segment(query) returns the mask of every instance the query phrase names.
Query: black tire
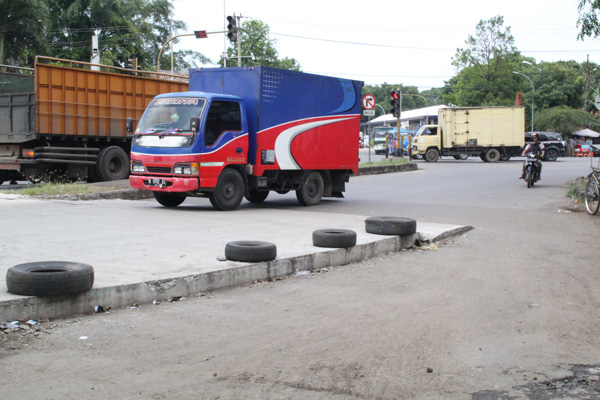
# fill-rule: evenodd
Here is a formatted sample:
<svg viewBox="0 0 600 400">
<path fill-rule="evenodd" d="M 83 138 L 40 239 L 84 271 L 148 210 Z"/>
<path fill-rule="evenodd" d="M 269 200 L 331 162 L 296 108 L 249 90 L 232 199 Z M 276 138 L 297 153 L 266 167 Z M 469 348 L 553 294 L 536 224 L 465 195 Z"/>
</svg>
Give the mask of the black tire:
<svg viewBox="0 0 600 400">
<path fill-rule="evenodd" d="M 593 215 L 597 214 L 600 207 L 600 189 L 597 183 L 591 177 L 586 186 L 585 191 L 585 203 L 589 214 Z"/>
<path fill-rule="evenodd" d="M 324 181 L 322 175 L 317 171 L 311 171 L 308 175 L 306 179 L 301 186 L 300 189 L 296 190 L 296 196 L 300 204 L 304 206 L 312 206 L 317 204 L 321 201 L 324 191 Z"/>
<path fill-rule="evenodd" d="M 557 150 L 552 148 L 547 150 L 546 151 L 544 155 L 544 160 L 547 161 L 553 162 L 557 160 L 559 155 Z"/>
<path fill-rule="evenodd" d="M 102 181 L 125 180 L 129 175 L 130 162 L 129 157 L 125 151 L 120 147 L 116 146 L 104 147 L 99 153 L 96 166 L 96 176 Z"/>
<path fill-rule="evenodd" d="M 466 154 L 462 154 L 453 156 L 455 158 L 453 159 L 460 160 L 464 160 L 468 159 L 468 155 Z"/>
<path fill-rule="evenodd" d="M 365 220 L 365 228 L 368 233 L 383 235 L 407 235 L 416 233 L 416 220 L 410 218 L 400 217 L 370 217 Z"/>
<path fill-rule="evenodd" d="M 485 161 L 488 162 L 492 163 L 496 162 L 500 160 L 500 152 L 498 149 L 492 148 L 485 153 Z"/>
<path fill-rule="evenodd" d="M 186 197 L 185 195 L 181 195 L 168 193 L 157 192 L 153 192 L 155 198 L 157 202 L 163 206 L 170 208 L 177 207 L 185 201 Z"/>
<path fill-rule="evenodd" d="M 438 161 L 439 157 L 439 152 L 435 149 L 428 149 L 425 154 L 424 157 L 425 161 L 428 162 L 434 162 Z"/>
<path fill-rule="evenodd" d="M 337 248 L 346 248 L 356 246 L 357 236 L 355 231 L 343 229 L 321 229 L 313 231 L 312 237 L 313 245 L 318 247 Z"/>
<path fill-rule="evenodd" d="M 211 193 L 209 197 L 212 205 L 217 209 L 223 211 L 233 210 L 239 206 L 245 194 L 245 186 L 244 181 L 240 173 L 234 169 L 228 168 L 223 170 L 219 178 L 214 192 Z"/>
<path fill-rule="evenodd" d="M 501 152 L 500 159 L 500 161 L 509 161 L 511 157 L 511 155 L 503 152 Z"/>
<path fill-rule="evenodd" d="M 277 255 L 276 245 L 270 242 L 256 241 L 234 241 L 226 244 L 225 249 L 225 256 L 227 260 L 247 262 L 259 262 L 275 260 Z"/>
<path fill-rule="evenodd" d="M 534 186 L 534 171 L 531 169 L 527 169 L 526 172 L 525 179 L 527 183 L 527 187 L 530 188 Z"/>
<path fill-rule="evenodd" d="M 269 191 L 267 190 L 260 191 L 255 189 L 248 189 L 244 197 L 250 202 L 253 203 L 261 203 L 265 201 L 269 194 Z"/>
<path fill-rule="evenodd" d="M 94 271 L 91 265 L 73 262 L 55 261 L 44 261 L 40 262 L 34 262 L 16 265 L 8 269 L 6 276 L 6 283 L 9 292 L 14 294 L 30 296 L 41 296 L 78 293 L 89 290 L 93 286 L 94 278 Z"/>
<path fill-rule="evenodd" d="M 486 153 L 481 153 L 479 156 L 482 161 L 487 162 L 486 157 Z"/>
</svg>

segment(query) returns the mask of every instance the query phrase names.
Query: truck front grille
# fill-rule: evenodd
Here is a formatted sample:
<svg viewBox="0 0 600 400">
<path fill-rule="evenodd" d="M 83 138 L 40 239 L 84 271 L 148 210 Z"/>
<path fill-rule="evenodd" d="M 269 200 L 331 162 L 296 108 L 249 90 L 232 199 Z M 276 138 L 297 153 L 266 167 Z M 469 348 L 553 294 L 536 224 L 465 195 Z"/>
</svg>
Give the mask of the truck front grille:
<svg viewBox="0 0 600 400">
<path fill-rule="evenodd" d="M 171 173 L 172 168 L 170 167 L 165 167 L 151 166 L 147 166 L 146 168 L 148 172 L 152 173 L 169 174 Z"/>
</svg>

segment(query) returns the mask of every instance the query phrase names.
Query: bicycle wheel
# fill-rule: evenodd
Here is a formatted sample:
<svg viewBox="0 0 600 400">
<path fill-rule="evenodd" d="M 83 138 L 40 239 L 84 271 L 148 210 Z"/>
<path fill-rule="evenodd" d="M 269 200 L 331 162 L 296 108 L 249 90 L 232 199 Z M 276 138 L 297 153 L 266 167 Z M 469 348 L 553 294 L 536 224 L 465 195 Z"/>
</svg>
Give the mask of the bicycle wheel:
<svg viewBox="0 0 600 400">
<path fill-rule="evenodd" d="M 586 186 L 585 193 L 585 201 L 586 207 L 588 211 L 591 215 L 595 215 L 598 211 L 600 206 L 600 189 L 598 185 L 598 181 L 596 179 L 590 178 Z"/>
</svg>

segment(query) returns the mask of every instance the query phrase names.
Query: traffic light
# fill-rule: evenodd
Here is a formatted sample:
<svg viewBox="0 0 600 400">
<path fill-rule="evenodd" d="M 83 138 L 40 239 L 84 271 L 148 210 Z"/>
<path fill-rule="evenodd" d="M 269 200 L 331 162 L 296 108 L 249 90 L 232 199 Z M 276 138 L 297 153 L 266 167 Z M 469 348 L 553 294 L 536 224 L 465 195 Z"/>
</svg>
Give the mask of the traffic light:
<svg viewBox="0 0 600 400">
<path fill-rule="evenodd" d="M 393 116 L 397 118 L 398 117 L 400 116 L 400 101 L 401 93 L 400 91 L 392 90 L 390 93 L 390 103 L 392 107 L 392 112 Z"/>
<path fill-rule="evenodd" d="M 237 32 L 238 30 L 236 22 L 235 16 L 229 16 L 226 18 L 229 23 L 227 26 L 228 32 L 227 36 L 232 43 L 235 43 L 237 40 Z"/>
</svg>

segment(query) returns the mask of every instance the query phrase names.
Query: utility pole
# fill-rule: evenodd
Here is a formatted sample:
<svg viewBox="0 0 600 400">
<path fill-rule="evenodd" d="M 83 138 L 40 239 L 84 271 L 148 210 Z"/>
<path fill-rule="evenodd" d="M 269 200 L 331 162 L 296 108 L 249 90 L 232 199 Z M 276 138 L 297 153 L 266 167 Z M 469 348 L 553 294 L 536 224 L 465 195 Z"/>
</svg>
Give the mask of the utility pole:
<svg viewBox="0 0 600 400">
<path fill-rule="evenodd" d="M 588 111 L 589 91 L 589 55 L 587 55 L 586 69 L 585 82 L 585 91 L 584 110 Z"/>
</svg>

